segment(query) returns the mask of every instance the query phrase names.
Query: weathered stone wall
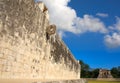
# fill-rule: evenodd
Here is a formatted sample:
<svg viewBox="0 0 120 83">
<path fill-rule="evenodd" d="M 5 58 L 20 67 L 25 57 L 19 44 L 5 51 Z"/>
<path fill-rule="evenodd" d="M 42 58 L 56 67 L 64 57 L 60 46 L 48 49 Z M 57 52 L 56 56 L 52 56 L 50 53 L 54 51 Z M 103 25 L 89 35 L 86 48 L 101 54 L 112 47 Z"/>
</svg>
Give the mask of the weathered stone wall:
<svg viewBox="0 0 120 83">
<path fill-rule="evenodd" d="M 43 82 L 31 82 L 34 83 L 88 83 L 86 79 L 81 79 L 77 80 L 63 80 L 55 81 Z"/>
<path fill-rule="evenodd" d="M 79 63 L 75 60 L 73 56 L 69 50 L 64 44 L 60 38 L 58 37 L 56 33 L 49 34 L 46 29 L 51 27 L 49 23 L 48 15 L 47 10 L 41 11 L 40 7 L 37 3 L 36 5 L 33 0 L 0 0 L 0 78 L 29 78 L 48 79 L 79 79 L 80 77 L 80 68 Z"/>
<path fill-rule="evenodd" d="M 46 80 L 32 79 L 0 79 L 0 83 L 88 83 L 86 79 L 82 79 L 68 80 Z"/>
</svg>

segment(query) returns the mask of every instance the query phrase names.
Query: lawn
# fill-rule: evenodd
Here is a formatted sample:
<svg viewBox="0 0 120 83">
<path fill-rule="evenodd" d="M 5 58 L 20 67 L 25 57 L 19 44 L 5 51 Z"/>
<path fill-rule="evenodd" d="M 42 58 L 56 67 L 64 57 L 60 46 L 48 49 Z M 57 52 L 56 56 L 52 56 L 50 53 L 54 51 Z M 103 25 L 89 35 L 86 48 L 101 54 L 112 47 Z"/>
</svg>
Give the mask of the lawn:
<svg viewBox="0 0 120 83">
<path fill-rule="evenodd" d="M 88 83 L 120 83 L 120 81 L 88 81 Z"/>
</svg>

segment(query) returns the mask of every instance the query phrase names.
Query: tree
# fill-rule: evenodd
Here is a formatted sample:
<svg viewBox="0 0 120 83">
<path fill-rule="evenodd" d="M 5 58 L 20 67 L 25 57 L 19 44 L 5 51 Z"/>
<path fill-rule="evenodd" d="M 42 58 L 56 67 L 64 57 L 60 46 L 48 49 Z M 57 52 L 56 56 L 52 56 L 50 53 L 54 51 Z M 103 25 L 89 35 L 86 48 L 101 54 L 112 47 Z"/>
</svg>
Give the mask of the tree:
<svg viewBox="0 0 120 83">
<path fill-rule="evenodd" d="M 79 62 L 81 66 L 81 70 L 86 70 L 87 72 L 90 68 L 88 64 L 86 64 L 81 60 L 79 60 Z"/>
<path fill-rule="evenodd" d="M 79 60 L 79 62 L 81 66 L 81 77 L 84 78 L 89 78 L 90 76 L 89 68 L 90 70 L 90 68 L 88 64 L 86 64 L 81 60 Z"/>
<path fill-rule="evenodd" d="M 98 69 L 94 69 L 92 72 L 92 76 L 90 77 L 94 78 L 97 78 L 99 73 L 99 69 L 97 68 Z"/>
<path fill-rule="evenodd" d="M 81 65 L 81 78 L 97 78 L 99 73 L 99 69 L 93 69 L 91 70 L 90 66 L 82 61 L 83 60 L 79 60 L 79 64 Z"/>
<path fill-rule="evenodd" d="M 111 69 L 111 73 L 114 78 L 120 78 L 120 66 L 118 67 L 114 67 Z"/>
</svg>

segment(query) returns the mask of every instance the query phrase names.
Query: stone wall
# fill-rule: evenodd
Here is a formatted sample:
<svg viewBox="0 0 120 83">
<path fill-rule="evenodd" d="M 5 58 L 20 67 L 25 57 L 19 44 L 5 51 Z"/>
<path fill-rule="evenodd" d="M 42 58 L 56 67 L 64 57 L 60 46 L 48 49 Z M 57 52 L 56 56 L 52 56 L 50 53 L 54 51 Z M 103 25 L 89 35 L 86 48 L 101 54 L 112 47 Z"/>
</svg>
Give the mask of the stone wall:
<svg viewBox="0 0 120 83">
<path fill-rule="evenodd" d="M 40 2 L 36 3 L 32 0 L 0 0 L 0 78 L 25 78 L 46 79 L 79 79 L 80 77 L 80 67 L 79 63 L 75 59 L 69 50 L 63 42 L 55 32 L 56 28 L 55 25 L 50 25 L 49 21 L 49 17 L 47 8 Z M 39 7 L 43 6 L 42 7 L 42 8 Z"/>
<path fill-rule="evenodd" d="M 33 79 L 0 79 L 0 83 L 88 83 L 86 79 L 82 79 L 68 80 L 47 80 Z"/>
<path fill-rule="evenodd" d="M 34 83 L 88 83 L 86 79 L 81 79 L 77 80 L 68 80 L 56 81 L 44 82 L 31 82 Z"/>
</svg>

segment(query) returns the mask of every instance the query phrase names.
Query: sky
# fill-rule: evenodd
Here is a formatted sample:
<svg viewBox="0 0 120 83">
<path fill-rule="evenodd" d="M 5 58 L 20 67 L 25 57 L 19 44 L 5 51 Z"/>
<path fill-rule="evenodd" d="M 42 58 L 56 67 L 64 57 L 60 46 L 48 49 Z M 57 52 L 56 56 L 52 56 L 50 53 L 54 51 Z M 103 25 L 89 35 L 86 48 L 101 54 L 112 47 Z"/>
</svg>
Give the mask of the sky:
<svg viewBox="0 0 120 83">
<path fill-rule="evenodd" d="M 115 67 L 120 66 L 120 8 L 120 0 L 41 0 L 39 1 L 43 1 L 48 8 L 50 16 L 50 23 L 52 24 L 56 24 L 57 28 L 57 31 L 74 56 L 77 60 L 82 60 L 86 63 L 90 65 L 91 68 L 101 68 L 110 69 L 113 67 Z"/>
</svg>

